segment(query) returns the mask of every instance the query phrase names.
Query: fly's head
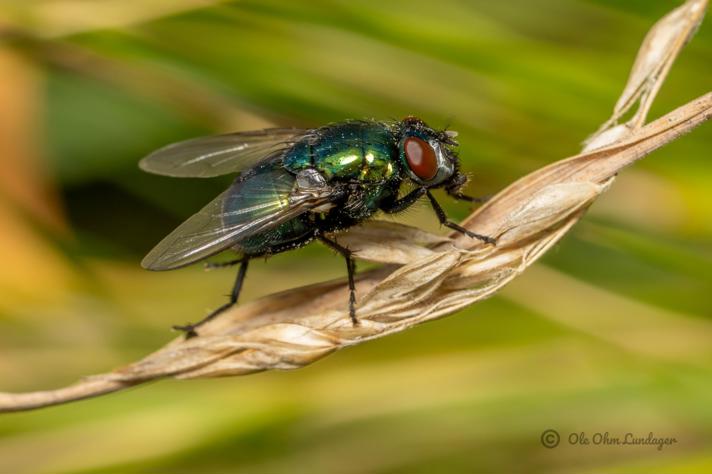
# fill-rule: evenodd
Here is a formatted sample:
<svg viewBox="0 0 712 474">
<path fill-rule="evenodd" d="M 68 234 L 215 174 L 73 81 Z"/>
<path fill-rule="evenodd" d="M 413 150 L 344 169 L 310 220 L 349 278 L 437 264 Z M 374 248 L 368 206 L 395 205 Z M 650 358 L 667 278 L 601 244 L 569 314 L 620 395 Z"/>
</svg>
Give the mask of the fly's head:
<svg viewBox="0 0 712 474">
<path fill-rule="evenodd" d="M 398 146 L 401 164 L 410 179 L 420 186 L 429 188 L 443 187 L 449 190 L 456 190 L 463 186 L 467 178 L 459 172 L 459 160 L 456 150 L 458 143 L 455 139 L 458 132 L 446 130 L 437 131 L 431 128 L 421 120 L 415 117 L 407 117 L 397 124 Z"/>
</svg>

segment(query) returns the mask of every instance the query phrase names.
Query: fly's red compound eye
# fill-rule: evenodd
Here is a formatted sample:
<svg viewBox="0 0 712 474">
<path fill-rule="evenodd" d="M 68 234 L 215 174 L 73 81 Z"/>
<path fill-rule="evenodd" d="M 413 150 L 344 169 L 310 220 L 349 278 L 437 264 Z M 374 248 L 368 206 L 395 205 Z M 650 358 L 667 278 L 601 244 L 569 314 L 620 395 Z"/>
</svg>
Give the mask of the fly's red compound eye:
<svg viewBox="0 0 712 474">
<path fill-rule="evenodd" d="M 412 172 L 419 178 L 424 181 L 432 180 L 436 175 L 438 170 L 438 162 L 436 156 L 435 151 L 431 145 L 425 141 L 417 137 L 407 137 L 404 142 L 404 150 L 407 163 Z"/>
</svg>

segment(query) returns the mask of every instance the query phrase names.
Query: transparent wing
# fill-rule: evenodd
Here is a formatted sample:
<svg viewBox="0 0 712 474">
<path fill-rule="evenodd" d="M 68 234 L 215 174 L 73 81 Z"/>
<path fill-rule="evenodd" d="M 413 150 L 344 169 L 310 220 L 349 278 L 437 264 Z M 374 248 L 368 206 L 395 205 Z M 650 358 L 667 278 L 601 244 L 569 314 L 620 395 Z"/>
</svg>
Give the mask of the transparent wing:
<svg viewBox="0 0 712 474">
<path fill-rule="evenodd" d="M 139 164 L 140 168 L 151 173 L 175 177 L 211 177 L 238 172 L 255 165 L 266 157 L 288 148 L 309 132 L 302 129 L 282 129 L 276 128 L 262 130 L 204 137 L 197 138 L 168 145 L 152 153 L 141 160 Z"/>
<path fill-rule="evenodd" d="M 332 188 L 326 186 L 319 190 L 310 189 L 307 193 L 295 192 L 295 176 L 284 170 L 278 164 L 256 169 L 256 173 L 245 179 L 236 181 L 231 187 L 186 221 L 160 242 L 142 261 L 142 267 L 152 270 L 168 270 L 188 265 L 239 244 L 239 241 L 277 226 L 313 208 L 329 202 L 333 196 Z"/>
</svg>

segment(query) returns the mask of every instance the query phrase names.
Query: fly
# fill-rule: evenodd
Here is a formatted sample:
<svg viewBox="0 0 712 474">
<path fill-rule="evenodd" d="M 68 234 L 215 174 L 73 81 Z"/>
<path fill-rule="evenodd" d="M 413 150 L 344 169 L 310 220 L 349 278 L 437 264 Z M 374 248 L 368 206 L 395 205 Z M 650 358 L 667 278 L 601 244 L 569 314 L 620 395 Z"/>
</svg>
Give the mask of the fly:
<svg viewBox="0 0 712 474">
<path fill-rule="evenodd" d="M 346 261 L 350 293 L 349 314 L 353 324 L 357 325 L 354 276 L 355 263 L 349 250 L 326 236 L 330 232 L 345 230 L 371 217 L 378 211 L 393 214 L 401 212 L 426 196 L 441 224 L 489 244 L 495 244 L 494 239 L 470 231 L 449 220 L 430 190 L 440 187 L 455 199 L 473 202 L 481 201 L 460 192 L 467 179 L 460 171 L 455 132 L 434 130 L 418 118 L 408 117 L 399 122 L 359 121 L 351 120 L 313 129 L 270 129 L 198 138 L 169 145 L 154 152 L 140 161 L 140 168 L 147 172 L 174 177 L 212 177 L 229 174 L 237 175 L 230 187 L 162 240 L 142 261 L 143 268 L 158 271 L 175 269 L 201 261 L 230 248 L 237 253 L 237 259 L 209 266 L 240 265 L 229 301 L 198 322 L 173 328 L 185 331 L 188 337 L 196 336 L 197 328 L 237 302 L 250 259 L 274 254 L 300 247 L 316 239 L 341 254 Z"/>
</svg>

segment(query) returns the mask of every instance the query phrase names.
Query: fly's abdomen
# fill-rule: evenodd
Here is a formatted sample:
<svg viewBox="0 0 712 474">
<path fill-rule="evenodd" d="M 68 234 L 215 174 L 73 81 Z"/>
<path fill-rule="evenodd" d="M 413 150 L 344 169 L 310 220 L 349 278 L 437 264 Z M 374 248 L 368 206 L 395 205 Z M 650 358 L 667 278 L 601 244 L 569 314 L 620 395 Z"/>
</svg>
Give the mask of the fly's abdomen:
<svg viewBox="0 0 712 474">
<path fill-rule="evenodd" d="M 248 255 L 261 255 L 272 252 L 290 242 L 305 238 L 311 230 L 299 216 L 281 222 L 277 221 L 281 211 L 289 207 L 289 199 L 295 184 L 295 176 L 278 163 L 269 163 L 254 169 L 247 177 L 237 179 L 226 193 L 222 215 L 224 233 L 229 234 L 231 229 L 246 228 L 266 228 L 266 230 L 251 235 L 236 242 L 233 248 Z"/>
<path fill-rule="evenodd" d="M 272 229 L 240 241 L 235 250 L 240 251 L 247 255 L 256 256 L 280 252 L 288 248 L 300 246 L 313 234 L 313 228 L 301 217 L 296 217 Z"/>
</svg>

